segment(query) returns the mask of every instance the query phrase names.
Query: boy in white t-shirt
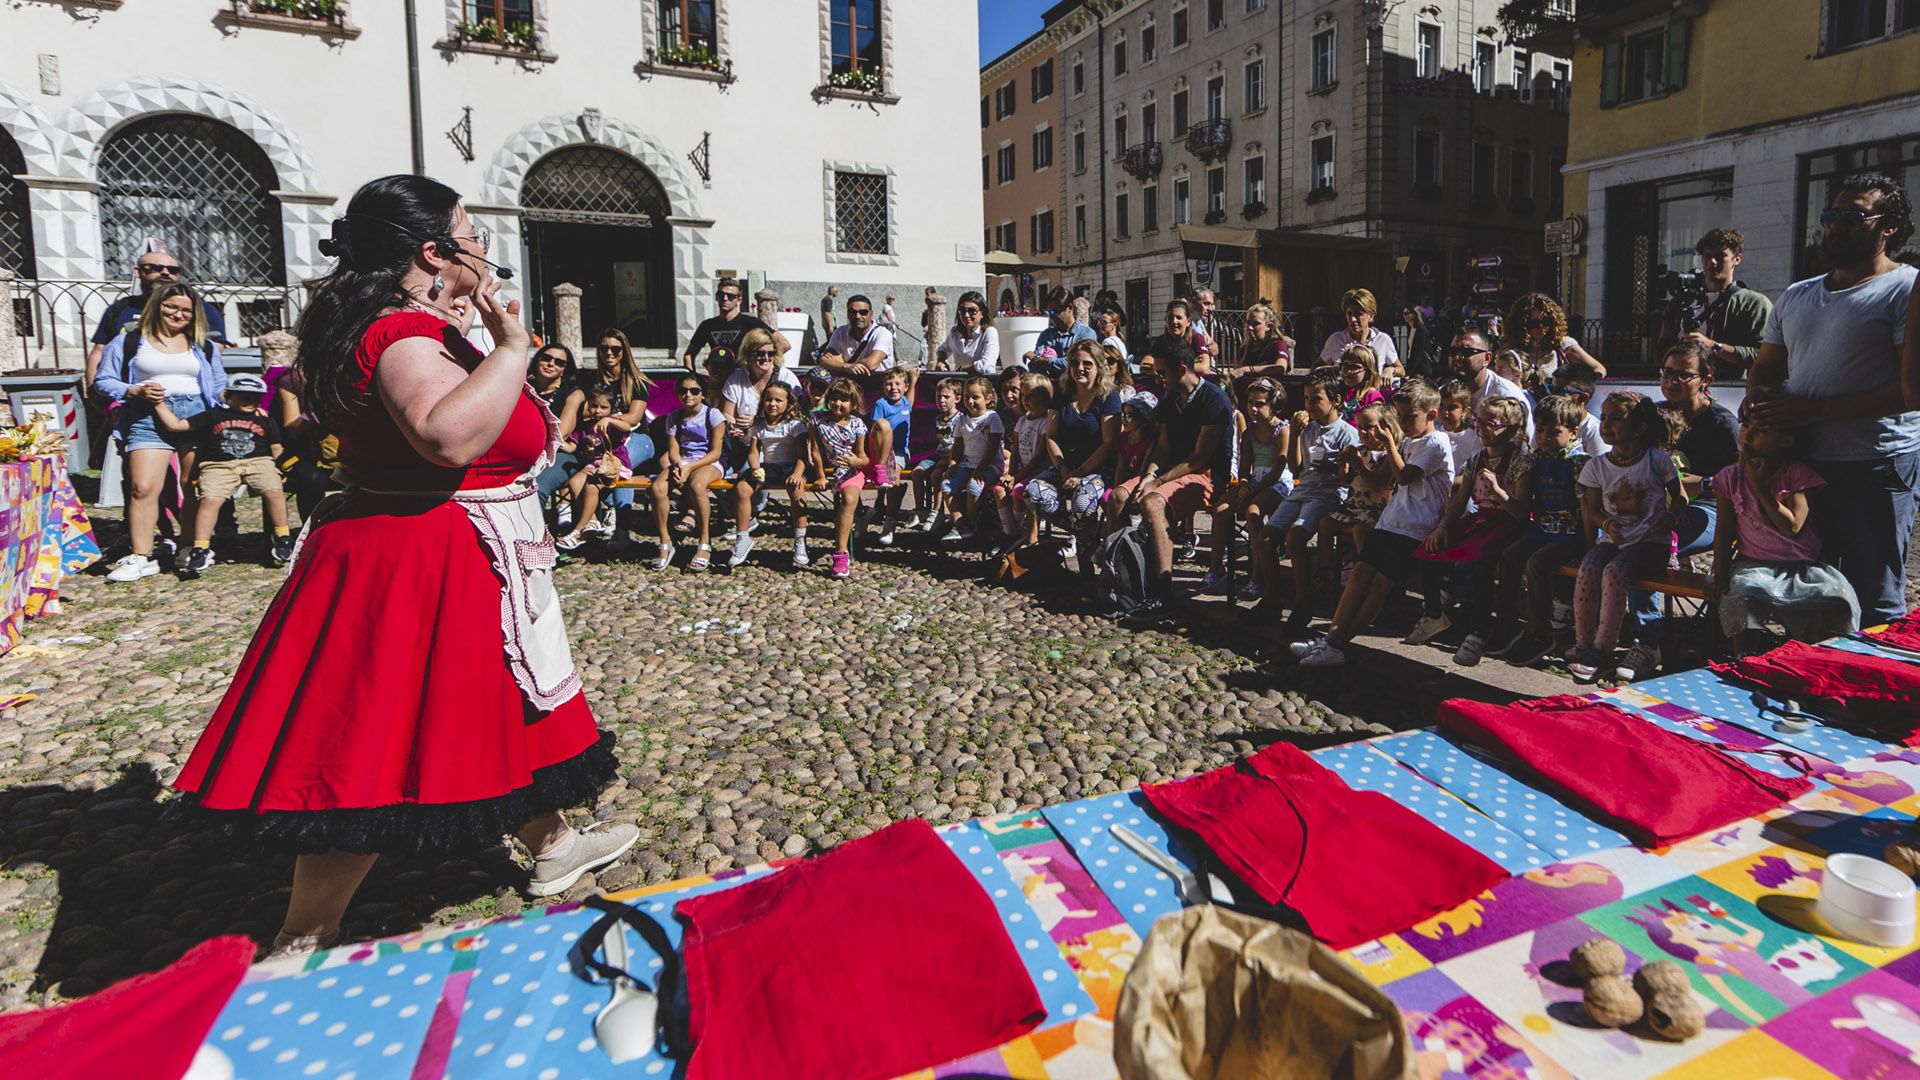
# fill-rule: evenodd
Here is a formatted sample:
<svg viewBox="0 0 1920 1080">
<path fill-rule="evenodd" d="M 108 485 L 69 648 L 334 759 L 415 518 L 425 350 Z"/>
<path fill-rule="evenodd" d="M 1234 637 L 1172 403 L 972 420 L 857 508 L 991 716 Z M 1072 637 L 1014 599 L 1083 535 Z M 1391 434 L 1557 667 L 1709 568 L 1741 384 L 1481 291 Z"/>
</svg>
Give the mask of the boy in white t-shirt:
<svg viewBox="0 0 1920 1080">
<path fill-rule="evenodd" d="M 987 378 L 975 376 L 966 380 L 962 393 L 962 412 L 953 422 L 954 443 L 942 488 L 948 498 L 950 531 L 943 539 L 946 543 L 961 544 L 971 540 L 972 532 L 969 523 L 992 476 L 987 470 L 1000 460 L 1007 432 L 999 414 L 991 408 L 995 395 L 994 383 Z"/>
<path fill-rule="evenodd" d="M 1401 385 L 1394 400 L 1405 437 L 1398 446 L 1388 447 L 1388 461 L 1398 484 L 1374 529 L 1368 534 L 1326 635 L 1290 646 L 1304 667 L 1338 666 L 1345 662 L 1343 647 L 1376 619 L 1392 593 L 1415 569 L 1415 552 L 1441 522 L 1455 474 L 1451 440 L 1436 426 L 1441 395 L 1430 381 L 1416 377 Z"/>
<path fill-rule="evenodd" d="M 1474 423 L 1471 387 L 1459 380 L 1450 380 L 1440 385 L 1439 427 L 1451 442 L 1453 461 L 1461 464 L 1483 447 Z"/>
</svg>

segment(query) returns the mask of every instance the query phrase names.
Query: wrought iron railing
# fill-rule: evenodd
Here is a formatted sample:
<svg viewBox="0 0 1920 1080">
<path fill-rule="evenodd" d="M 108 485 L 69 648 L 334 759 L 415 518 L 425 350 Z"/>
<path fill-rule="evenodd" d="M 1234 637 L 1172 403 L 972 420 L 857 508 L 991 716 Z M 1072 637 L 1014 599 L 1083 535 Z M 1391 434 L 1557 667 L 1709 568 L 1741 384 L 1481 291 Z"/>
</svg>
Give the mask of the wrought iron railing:
<svg viewBox="0 0 1920 1080">
<path fill-rule="evenodd" d="M 32 369 L 81 369 L 94 331 L 111 303 L 132 291 L 127 283 L 90 280 L 14 279 L 10 293 L 18 344 L 11 349 L 0 347 L 0 367 L 22 366 Z M 298 287 L 194 282 L 194 288 L 223 311 L 229 341 L 243 347 L 272 330 L 292 327 L 305 300 L 304 291 Z"/>
<path fill-rule="evenodd" d="M 1184 141 L 1189 152 L 1204 161 L 1224 156 L 1231 146 L 1231 121 L 1225 118 L 1202 120 L 1191 125 L 1186 132 Z"/>
<path fill-rule="evenodd" d="M 1207 332 L 1215 347 L 1215 355 L 1223 366 L 1236 366 L 1240 364 L 1247 340 L 1246 321 L 1247 312 L 1242 309 L 1215 309 L 1206 318 Z M 1282 334 L 1294 339 L 1297 312 L 1278 312 Z M 1300 349 L 1317 350 L 1318 342 L 1308 346 L 1296 342 L 1295 353 L 1295 367 L 1305 362 L 1300 357 Z"/>
<path fill-rule="evenodd" d="M 1133 144 L 1123 151 L 1121 162 L 1123 170 L 1137 179 L 1142 180 L 1160 170 L 1163 163 L 1162 145 L 1157 140 Z"/>
</svg>

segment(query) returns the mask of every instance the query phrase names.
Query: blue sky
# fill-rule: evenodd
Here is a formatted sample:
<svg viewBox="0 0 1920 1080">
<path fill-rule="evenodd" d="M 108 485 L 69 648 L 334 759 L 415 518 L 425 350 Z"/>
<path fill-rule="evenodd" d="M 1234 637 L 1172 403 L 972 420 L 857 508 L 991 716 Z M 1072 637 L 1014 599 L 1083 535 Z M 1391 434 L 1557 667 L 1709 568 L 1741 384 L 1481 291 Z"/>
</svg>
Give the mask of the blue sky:
<svg viewBox="0 0 1920 1080">
<path fill-rule="evenodd" d="M 1000 55 L 1040 28 L 1042 13 L 1054 4 L 1055 0 L 978 0 L 980 63 L 984 64 Z"/>
</svg>

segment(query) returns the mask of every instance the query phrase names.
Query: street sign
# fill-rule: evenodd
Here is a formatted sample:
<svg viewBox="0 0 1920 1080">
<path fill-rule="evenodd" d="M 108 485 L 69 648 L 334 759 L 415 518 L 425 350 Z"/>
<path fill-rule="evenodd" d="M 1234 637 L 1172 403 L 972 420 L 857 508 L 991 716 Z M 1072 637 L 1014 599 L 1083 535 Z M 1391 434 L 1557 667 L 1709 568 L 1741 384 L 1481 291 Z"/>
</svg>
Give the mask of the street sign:
<svg viewBox="0 0 1920 1080">
<path fill-rule="evenodd" d="M 1211 284 L 1213 276 L 1214 262 L 1210 259 L 1198 259 L 1195 264 L 1195 281 L 1202 286 Z"/>
<path fill-rule="evenodd" d="M 1498 269 L 1502 264 L 1502 258 L 1498 255 L 1473 258 L 1468 265 L 1475 269 Z"/>
<path fill-rule="evenodd" d="M 1551 255 L 1564 256 L 1577 254 L 1586 231 L 1586 223 L 1584 217 L 1574 216 L 1547 223 L 1544 227 L 1544 244 L 1546 252 Z"/>
</svg>

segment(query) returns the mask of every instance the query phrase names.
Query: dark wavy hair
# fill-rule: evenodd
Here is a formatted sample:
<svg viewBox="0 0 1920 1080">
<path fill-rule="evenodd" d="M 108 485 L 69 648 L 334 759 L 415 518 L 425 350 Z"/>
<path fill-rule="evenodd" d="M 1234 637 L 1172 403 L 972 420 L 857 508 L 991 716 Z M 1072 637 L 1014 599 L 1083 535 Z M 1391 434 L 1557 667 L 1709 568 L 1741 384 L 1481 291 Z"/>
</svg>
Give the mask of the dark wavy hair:
<svg viewBox="0 0 1920 1080">
<path fill-rule="evenodd" d="M 383 311 L 404 305 L 409 298 L 400 286 L 422 243 L 449 234 L 460 195 L 447 185 L 426 177 L 402 174 L 383 177 L 364 184 L 348 202 L 346 215 L 334 223 L 330 237 L 321 243 L 323 252 L 338 259 L 334 270 L 311 284 L 312 295 L 295 328 L 300 342 L 294 363 L 307 388 L 309 405 L 332 427 L 356 404 L 352 390 L 358 374 L 355 353 L 367 329 Z"/>
<path fill-rule="evenodd" d="M 1880 228 L 1893 227 L 1894 231 L 1885 243 L 1885 254 L 1891 259 L 1914 234 L 1912 204 L 1909 195 L 1899 182 L 1884 174 L 1875 172 L 1861 172 L 1846 177 L 1835 190 L 1834 194 L 1857 195 L 1871 192 L 1880 195 L 1873 208 L 1880 216 Z"/>
</svg>

